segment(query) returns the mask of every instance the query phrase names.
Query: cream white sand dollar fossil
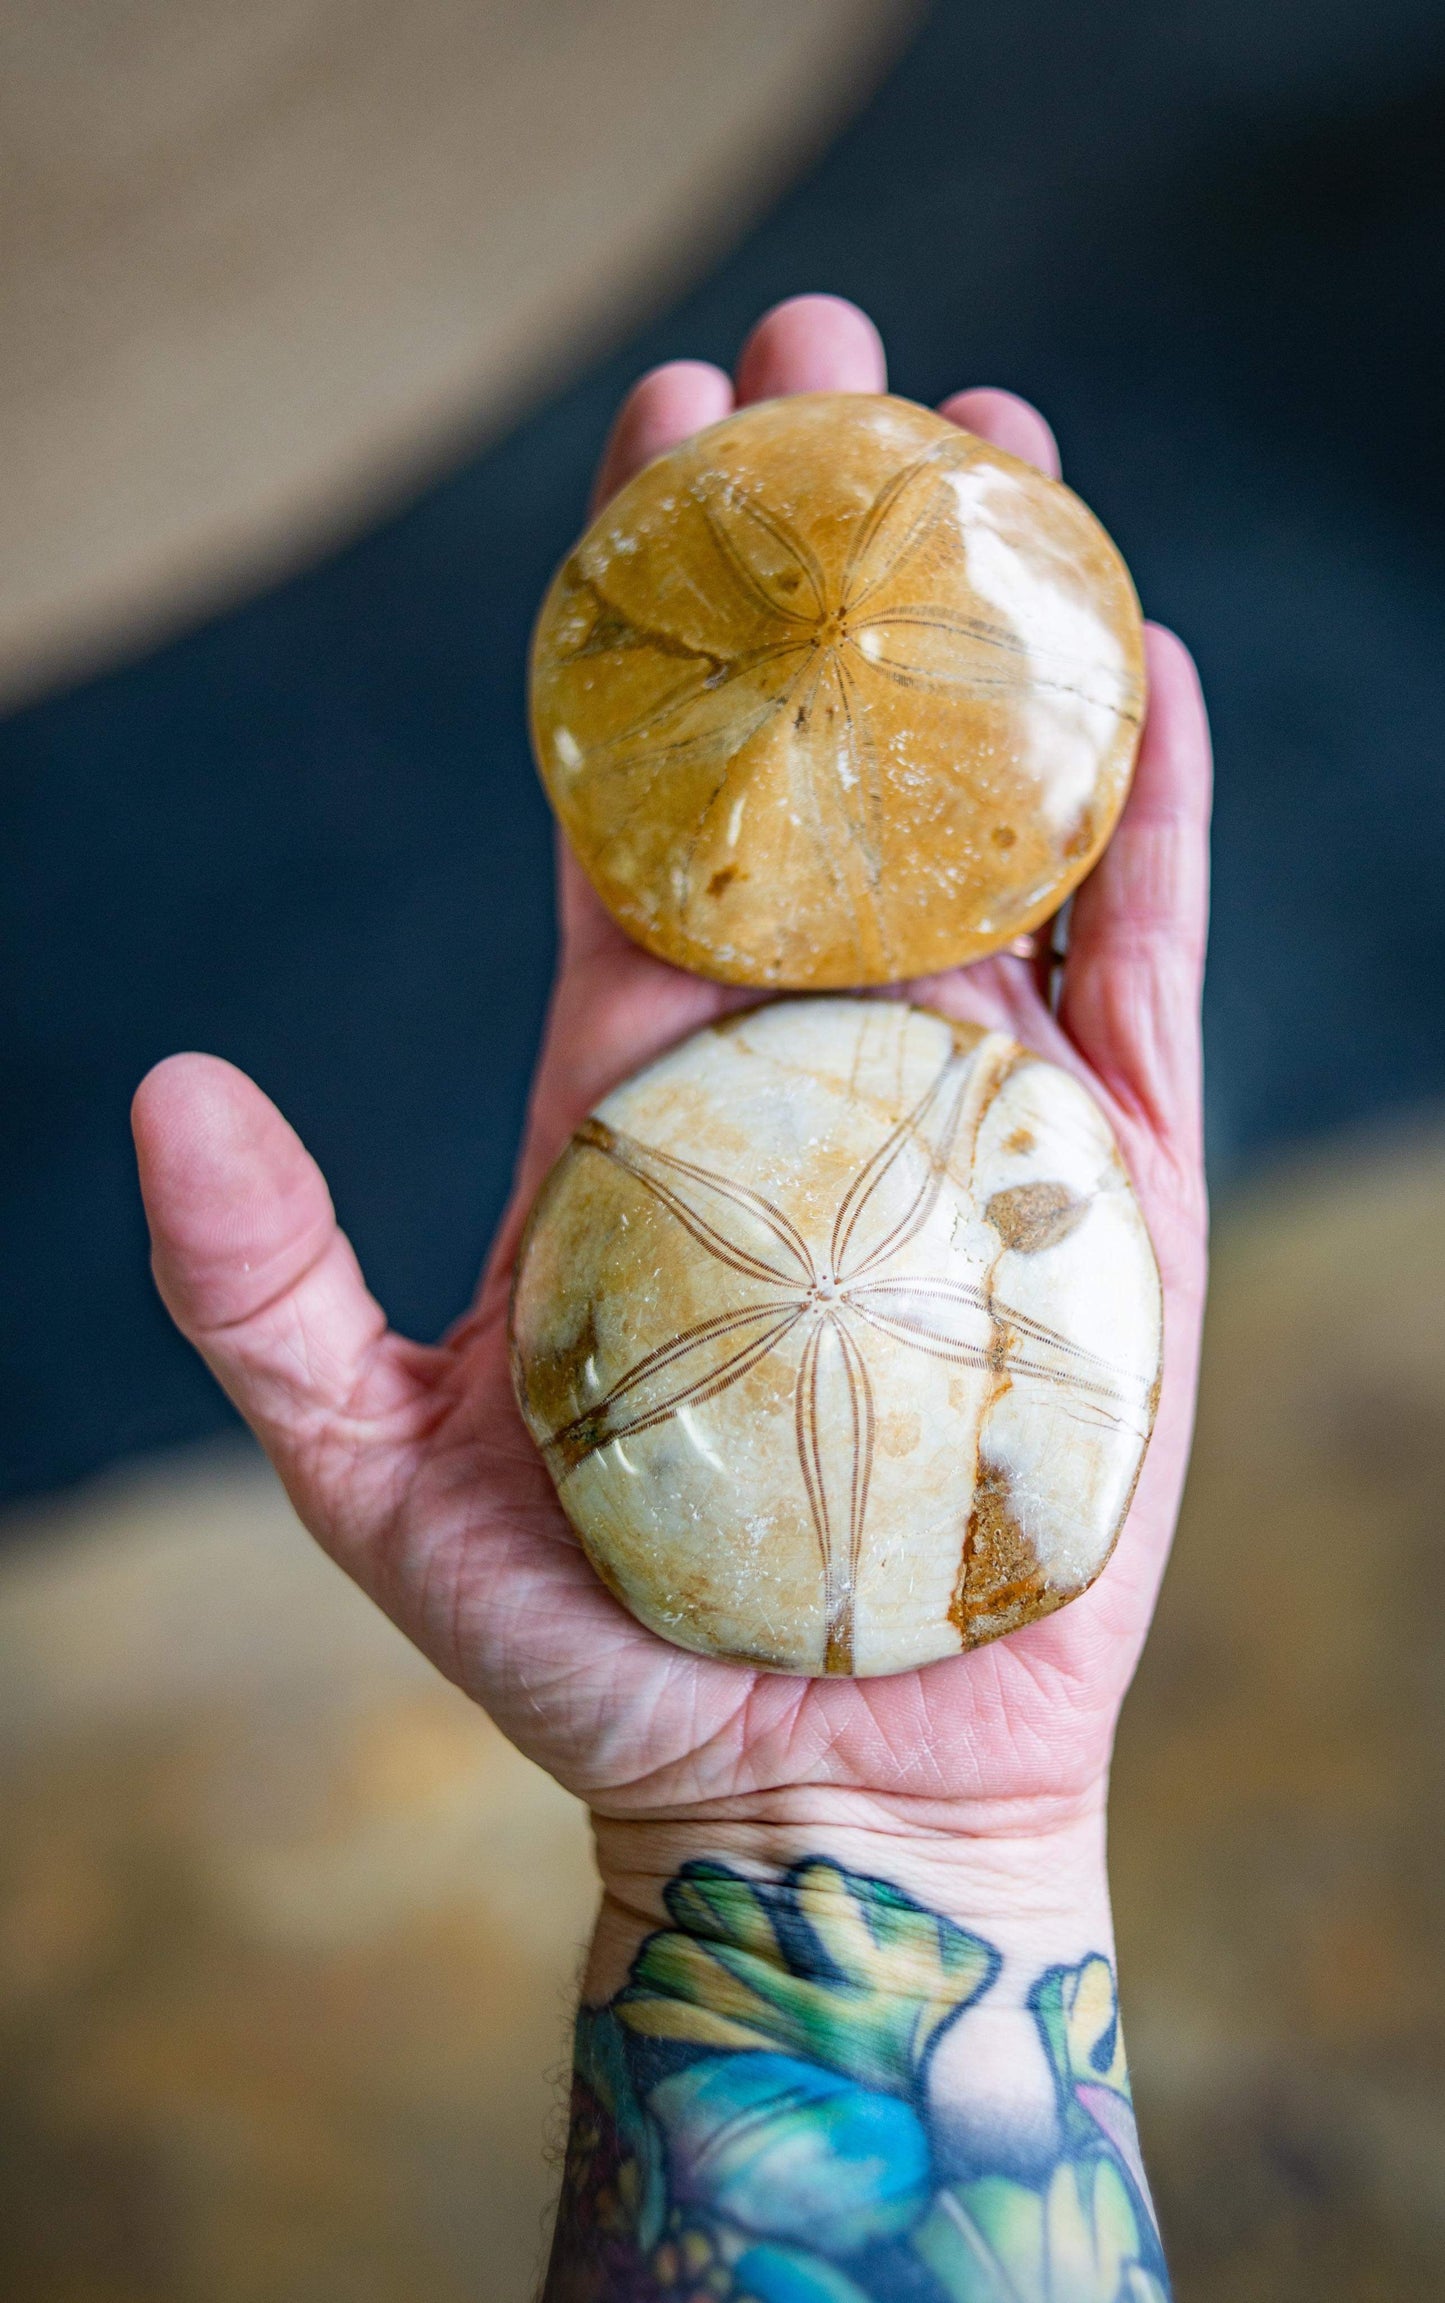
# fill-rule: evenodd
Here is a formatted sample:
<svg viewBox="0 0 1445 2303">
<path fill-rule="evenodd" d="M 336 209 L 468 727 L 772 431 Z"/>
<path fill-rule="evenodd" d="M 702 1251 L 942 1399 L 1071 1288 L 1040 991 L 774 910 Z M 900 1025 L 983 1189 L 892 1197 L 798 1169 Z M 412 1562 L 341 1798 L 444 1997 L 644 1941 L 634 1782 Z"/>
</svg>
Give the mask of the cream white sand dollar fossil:
<svg viewBox="0 0 1445 2303">
<path fill-rule="evenodd" d="M 540 1191 L 519 1258 L 512 1311 L 513 1376 L 523 1414 L 597 1574 L 640 1620 L 682 1647 L 800 1674 L 880 1674 L 920 1665 L 1016 1629 L 1084 1591 L 1103 1567 L 1124 1519 L 1151 1429 L 1161 1362 L 1161 1293 L 1150 1241 L 1104 1114 L 1079 1081 L 1009 1038 L 897 1001 L 814 997 L 754 1009 L 698 1033 L 611 1094 L 577 1132 Z"/>
</svg>

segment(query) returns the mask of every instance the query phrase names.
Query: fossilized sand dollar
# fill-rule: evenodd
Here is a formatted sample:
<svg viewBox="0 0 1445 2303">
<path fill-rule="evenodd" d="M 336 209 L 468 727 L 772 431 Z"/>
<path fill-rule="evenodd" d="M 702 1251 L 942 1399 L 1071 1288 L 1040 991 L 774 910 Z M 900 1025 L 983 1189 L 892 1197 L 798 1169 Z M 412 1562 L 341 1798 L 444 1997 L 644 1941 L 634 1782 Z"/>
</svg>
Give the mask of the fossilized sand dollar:
<svg viewBox="0 0 1445 2303">
<path fill-rule="evenodd" d="M 602 900 L 632 937 L 670 961 L 715 979 L 822 990 L 894 981 L 975 959 L 1045 919 L 1096 860 L 1124 803 L 1143 707 L 1142 624 L 1128 571 L 1103 529 L 1070 490 L 927 410 L 895 397 L 819 393 L 760 403 L 652 462 L 604 511 L 557 573 L 539 616 L 532 661 L 533 743 L 553 805 Z"/>
<path fill-rule="evenodd" d="M 512 1305 L 513 1374 L 522 1411 L 598 1575 L 640 1620 L 680 1646 L 797 1673 L 883 1673 L 924 1663 L 1015 1629 L 1083 1591 L 1106 1562 L 1131 1496 L 1153 1419 L 1161 1348 L 1161 1296 L 1150 1242 L 1105 1117 L 1082 1085 L 1008 1038 L 894 1001 L 832 998 L 773 1003 L 697 1034 L 614 1092 L 579 1130 L 543 1185 L 523 1243 Z"/>
</svg>

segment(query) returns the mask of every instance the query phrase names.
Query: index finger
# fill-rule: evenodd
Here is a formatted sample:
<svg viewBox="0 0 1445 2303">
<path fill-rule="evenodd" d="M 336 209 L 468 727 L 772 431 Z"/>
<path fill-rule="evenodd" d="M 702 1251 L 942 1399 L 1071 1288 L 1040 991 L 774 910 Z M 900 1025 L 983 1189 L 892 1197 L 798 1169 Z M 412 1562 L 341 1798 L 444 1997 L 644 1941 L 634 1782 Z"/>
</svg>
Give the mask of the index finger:
<svg viewBox="0 0 1445 2303">
<path fill-rule="evenodd" d="M 723 370 L 706 362 L 675 360 L 649 372 L 633 387 L 622 404 L 602 456 L 592 498 L 594 515 L 649 461 L 744 404 L 810 390 L 876 392 L 886 388 L 886 364 L 879 334 L 868 316 L 842 297 L 807 293 L 786 300 L 762 315 L 738 354 L 736 387 Z"/>
<path fill-rule="evenodd" d="M 591 510 L 594 515 L 642 468 L 660 454 L 733 411 L 734 401 L 732 381 L 723 370 L 709 363 L 685 360 L 668 363 L 645 374 L 624 398 L 605 446 L 592 491 Z"/>
</svg>

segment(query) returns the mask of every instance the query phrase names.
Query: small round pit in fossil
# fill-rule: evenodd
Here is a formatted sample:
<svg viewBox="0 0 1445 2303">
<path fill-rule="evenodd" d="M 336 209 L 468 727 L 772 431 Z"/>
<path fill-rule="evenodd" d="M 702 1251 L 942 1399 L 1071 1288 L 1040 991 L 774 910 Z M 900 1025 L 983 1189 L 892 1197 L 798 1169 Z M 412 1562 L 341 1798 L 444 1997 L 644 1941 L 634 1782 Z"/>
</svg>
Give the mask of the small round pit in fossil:
<svg viewBox="0 0 1445 2303">
<path fill-rule="evenodd" d="M 1152 1249 L 1105 1117 L 1080 1083 L 1007 1037 L 900 1003 L 815 998 L 761 1008 L 699 1033 L 610 1095 L 577 1133 L 543 1186 L 523 1245 L 513 1299 L 513 1369 L 520 1407 L 598 1575 L 640 1620 L 682 1647 L 790 1672 L 877 1674 L 925 1663 L 1015 1629 L 1080 1593 L 1102 1568 L 1124 1517 L 1151 1428 L 1160 1362 L 1162 1303 Z"/>
<path fill-rule="evenodd" d="M 532 657 L 533 742 L 552 803 L 601 899 L 632 937 L 674 964 L 724 981 L 818 990 L 899 981 L 977 959 L 1046 919 L 1098 858 L 1125 798 L 1143 709 L 1142 623 L 1127 569 L 1099 523 L 1067 488 L 924 408 L 890 396 L 814 393 L 747 408 L 653 462 L 605 509 L 558 572 L 541 610 Z"/>
</svg>

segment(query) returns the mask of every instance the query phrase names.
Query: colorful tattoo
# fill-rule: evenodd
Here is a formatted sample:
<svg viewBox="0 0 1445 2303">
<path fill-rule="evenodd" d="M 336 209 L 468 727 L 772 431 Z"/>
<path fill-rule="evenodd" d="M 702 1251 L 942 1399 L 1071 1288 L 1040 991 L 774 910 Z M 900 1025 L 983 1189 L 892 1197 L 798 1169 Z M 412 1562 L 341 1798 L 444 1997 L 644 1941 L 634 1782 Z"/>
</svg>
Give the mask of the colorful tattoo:
<svg viewBox="0 0 1445 2303">
<path fill-rule="evenodd" d="M 1019 2150 L 1002 2133 L 993 2152 L 950 2144 L 930 2101 L 929 2066 L 943 2033 L 993 1985 L 1001 1962 L 992 1947 L 890 1885 L 811 1858 L 765 1885 L 710 1860 L 688 1863 L 665 1891 L 671 1925 L 641 1945 L 626 1985 L 607 2006 L 579 2014 L 570 2142 L 545 2303 L 1168 2303 L 1169 2285 L 1140 2162 L 1111 1967 L 1102 1956 L 1046 1971 L 1028 2001 L 1053 2079 L 1057 2112 L 1044 2161 L 1021 2169 Z"/>
</svg>

